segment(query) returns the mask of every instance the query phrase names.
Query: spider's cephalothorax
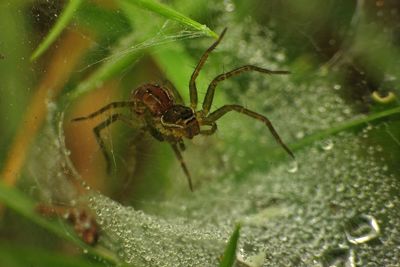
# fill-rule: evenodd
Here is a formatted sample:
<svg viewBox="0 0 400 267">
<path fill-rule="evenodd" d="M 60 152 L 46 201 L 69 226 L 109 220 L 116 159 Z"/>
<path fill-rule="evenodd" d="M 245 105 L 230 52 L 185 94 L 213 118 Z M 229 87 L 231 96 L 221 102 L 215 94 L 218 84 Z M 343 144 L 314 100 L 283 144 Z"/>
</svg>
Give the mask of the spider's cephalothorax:
<svg viewBox="0 0 400 267">
<path fill-rule="evenodd" d="M 130 107 L 132 112 L 142 123 L 142 129 L 148 132 L 155 138 L 160 141 L 166 141 L 170 143 L 187 177 L 190 189 L 193 191 L 192 183 L 190 174 L 182 157 L 181 153 L 184 149 L 183 138 L 191 139 L 197 135 L 212 135 L 217 129 L 216 121 L 230 111 L 234 111 L 241 113 L 257 120 L 265 124 L 268 128 L 276 140 L 290 156 L 294 158 L 293 154 L 283 142 L 267 117 L 236 104 L 228 105 L 223 106 L 210 113 L 210 109 L 213 101 L 215 90 L 219 82 L 246 72 L 253 71 L 268 74 L 288 74 L 288 71 L 274 71 L 262 68 L 252 65 L 246 65 L 221 74 L 215 77 L 209 85 L 202 103 L 202 109 L 197 111 L 198 99 L 196 80 L 211 51 L 214 50 L 224 36 L 226 29 L 224 29 L 218 40 L 213 43 L 203 54 L 192 75 L 189 83 L 190 103 L 190 107 L 184 105 L 181 97 L 176 89 L 172 86 L 165 87 L 154 84 L 145 84 L 139 87 L 132 92 L 131 101 L 112 102 L 95 112 L 87 116 L 73 119 L 73 121 L 83 120 L 92 118 L 100 114 L 109 109 L 121 107 Z M 102 150 L 109 170 L 111 162 L 100 134 L 101 130 L 117 120 L 122 121 L 132 126 L 132 119 L 120 113 L 115 113 L 102 122 L 93 129 L 98 142 Z"/>
<path fill-rule="evenodd" d="M 161 117 L 161 127 L 167 131 L 172 131 L 174 137 L 178 137 L 178 139 L 185 137 L 191 139 L 200 133 L 199 123 L 196 118 L 195 114 L 191 108 L 177 104 L 179 105 L 174 105 L 164 113 Z"/>
<path fill-rule="evenodd" d="M 136 89 L 132 92 L 133 110 L 143 121 L 149 128 L 150 132 L 155 138 L 172 142 L 178 142 L 184 137 L 190 139 L 199 134 L 199 124 L 192 109 L 188 107 L 178 104 L 176 104 L 172 93 L 167 88 L 154 84 L 145 84 Z"/>
</svg>

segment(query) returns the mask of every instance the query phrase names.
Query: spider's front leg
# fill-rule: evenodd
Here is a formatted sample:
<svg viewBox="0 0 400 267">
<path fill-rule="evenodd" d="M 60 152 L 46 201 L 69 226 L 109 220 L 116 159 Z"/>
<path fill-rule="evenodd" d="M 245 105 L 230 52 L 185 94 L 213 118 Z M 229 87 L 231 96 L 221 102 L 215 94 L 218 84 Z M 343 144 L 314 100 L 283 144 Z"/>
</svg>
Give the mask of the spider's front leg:
<svg viewBox="0 0 400 267">
<path fill-rule="evenodd" d="M 183 142 L 184 141 L 180 141 L 177 143 L 171 143 L 171 146 L 175 154 L 178 159 L 183 170 L 187 178 L 190 190 L 193 192 L 193 188 L 191 176 L 188 170 L 181 153 L 182 149 L 184 146 L 182 148 Z"/>
<path fill-rule="evenodd" d="M 190 99 L 190 105 L 193 110 L 196 110 L 197 105 L 198 101 L 198 96 L 196 84 L 196 80 L 198 76 L 210 53 L 215 49 L 222 39 L 226 32 L 227 28 L 225 28 L 222 32 L 219 37 L 203 54 L 196 67 L 191 76 L 190 83 L 189 81 Z"/>
<path fill-rule="evenodd" d="M 132 126 L 132 123 L 129 118 L 128 118 L 123 115 L 118 113 L 110 116 L 104 121 L 100 123 L 95 127 L 94 126 L 93 131 L 96 137 L 97 142 L 99 145 L 105 159 L 107 167 L 107 173 L 110 173 L 111 169 L 111 163 L 110 158 L 106 150 L 105 144 L 101 137 L 101 130 L 107 127 L 111 124 L 118 120 L 120 120 Z M 98 116 L 103 113 L 111 109 L 126 107 L 132 107 L 135 103 L 131 101 L 119 101 L 117 102 L 113 102 L 86 116 L 79 117 L 72 119 L 73 122 L 86 120 L 91 119 Z"/>
<path fill-rule="evenodd" d="M 237 68 L 225 73 L 223 73 L 215 77 L 209 85 L 204 99 L 202 104 L 203 114 L 207 115 L 209 113 L 213 100 L 215 92 L 216 86 L 217 88 L 218 83 L 235 76 L 248 72 L 253 71 L 266 74 L 276 74 L 280 75 L 283 74 L 287 74 L 291 73 L 289 71 L 279 70 L 271 70 L 262 68 L 252 65 L 247 65 Z"/>
<path fill-rule="evenodd" d="M 260 121 L 264 123 L 268 128 L 271 133 L 275 139 L 289 155 L 293 158 L 295 158 L 293 153 L 281 139 L 271 122 L 268 118 L 260 114 L 250 110 L 240 105 L 225 105 L 211 113 L 207 116 L 206 120 L 211 123 L 216 121 L 220 118 L 227 113 L 231 111 L 235 111 L 243 114 Z"/>
<path fill-rule="evenodd" d="M 120 108 L 125 107 L 133 106 L 134 104 L 134 102 L 130 101 L 121 101 L 117 102 L 113 102 L 109 104 L 90 114 L 86 116 L 74 118 L 72 121 L 80 121 L 84 120 L 91 119 L 101 114 L 110 109 Z"/>
<path fill-rule="evenodd" d="M 201 122 L 201 126 L 211 126 L 211 128 L 207 129 L 201 129 L 200 132 L 201 135 L 211 135 L 215 133 L 217 129 L 217 124 L 214 122 L 203 122 L 205 121 Z"/>
<path fill-rule="evenodd" d="M 109 117 L 104 121 L 100 123 L 96 126 L 93 129 L 94 134 L 95 134 L 98 145 L 99 145 L 105 159 L 107 168 L 107 173 L 110 174 L 111 172 L 111 162 L 110 157 L 107 152 L 105 144 L 102 138 L 101 137 L 101 132 L 102 130 L 118 120 L 122 121 L 130 125 L 132 124 L 129 118 L 128 118 L 122 114 L 116 113 L 118 114 L 114 114 Z"/>
</svg>

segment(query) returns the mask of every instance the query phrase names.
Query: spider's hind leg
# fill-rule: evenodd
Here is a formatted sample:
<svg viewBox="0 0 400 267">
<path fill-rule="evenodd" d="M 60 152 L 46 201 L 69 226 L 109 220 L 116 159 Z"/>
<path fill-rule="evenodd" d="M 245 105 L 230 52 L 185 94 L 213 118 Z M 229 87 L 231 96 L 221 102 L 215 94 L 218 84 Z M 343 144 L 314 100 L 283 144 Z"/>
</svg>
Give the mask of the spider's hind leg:
<svg viewBox="0 0 400 267">
<path fill-rule="evenodd" d="M 271 133 L 275 139 L 277 143 L 279 143 L 284 150 L 293 158 L 295 158 L 294 154 L 282 140 L 273 126 L 270 120 L 266 117 L 260 114 L 250 110 L 240 105 L 225 105 L 210 114 L 207 118 L 207 121 L 214 122 L 230 111 L 235 111 L 243 114 L 260 121 L 264 123 L 268 128 Z"/>
<path fill-rule="evenodd" d="M 202 125 L 209 126 L 211 126 L 211 128 L 207 129 L 201 129 L 200 132 L 201 135 L 211 135 L 215 133 L 217 129 L 217 124 L 214 122 L 208 122 L 204 123 L 203 121 Z"/>
<path fill-rule="evenodd" d="M 174 151 L 176 156 L 180 162 L 180 164 L 187 178 L 190 190 L 193 192 L 193 187 L 190 173 L 189 172 L 182 156 L 181 152 L 180 147 L 178 147 L 177 143 L 171 143 L 171 146 L 173 150 Z M 181 142 L 178 142 L 179 146 L 180 146 Z"/>
</svg>

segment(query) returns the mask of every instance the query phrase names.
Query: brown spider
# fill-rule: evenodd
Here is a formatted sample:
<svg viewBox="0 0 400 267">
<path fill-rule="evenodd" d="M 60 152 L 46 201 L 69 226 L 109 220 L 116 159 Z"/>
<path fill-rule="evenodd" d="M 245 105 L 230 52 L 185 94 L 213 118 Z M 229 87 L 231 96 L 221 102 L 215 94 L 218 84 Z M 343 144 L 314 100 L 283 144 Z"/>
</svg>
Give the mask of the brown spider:
<svg viewBox="0 0 400 267">
<path fill-rule="evenodd" d="M 145 84 L 132 91 L 131 99 L 129 101 L 113 102 L 107 105 L 95 112 L 86 116 L 73 119 L 73 121 L 79 121 L 92 118 L 110 109 L 125 107 L 130 107 L 133 114 L 135 114 L 142 123 L 142 130 L 149 132 L 154 138 L 160 141 L 166 141 L 170 143 L 188 180 L 190 190 L 193 191 L 192 183 L 190 174 L 182 157 L 181 153 L 185 148 L 183 138 L 191 139 L 197 135 L 212 135 L 217 129 L 216 121 L 230 111 L 235 111 L 243 114 L 265 123 L 275 139 L 291 157 L 294 157 L 293 153 L 283 142 L 269 120 L 264 116 L 239 105 L 225 105 L 210 113 L 210 109 L 212 104 L 216 86 L 222 81 L 245 72 L 254 71 L 269 74 L 289 74 L 289 72 L 280 70 L 274 71 L 251 65 L 246 65 L 216 76 L 209 85 L 203 102 L 201 110 L 197 110 L 198 98 L 196 80 L 209 55 L 216 47 L 220 42 L 226 31 L 226 27 L 218 39 L 205 51 L 192 74 L 189 84 L 190 100 L 190 107 L 184 106 L 182 99 L 177 90 L 172 86 L 169 88 L 154 84 Z M 107 162 L 108 170 L 110 169 L 110 160 L 103 141 L 100 135 L 101 130 L 118 120 L 122 121 L 128 124 L 132 125 L 132 120 L 120 113 L 116 113 L 109 117 L 94 128 L 94 134 Z M 205 129 L 201 126 L 207 126 L 211 128 Z"/>
<path fill-rule="evenodd" d="M 98 239 L 100 230 L 98 225 L 95 219 L 91 213 L 86 209 L 82 207 L 70 207 L 58 205 L 49 205 L 40 203 L 36 207 L 36 211 L 42 215 L 49 217 L 61 217 L 73 226 L 74 230 L 77 234 L 83 241 L 89 245 L 93 246 L 97 244 Z"/>
</svg>

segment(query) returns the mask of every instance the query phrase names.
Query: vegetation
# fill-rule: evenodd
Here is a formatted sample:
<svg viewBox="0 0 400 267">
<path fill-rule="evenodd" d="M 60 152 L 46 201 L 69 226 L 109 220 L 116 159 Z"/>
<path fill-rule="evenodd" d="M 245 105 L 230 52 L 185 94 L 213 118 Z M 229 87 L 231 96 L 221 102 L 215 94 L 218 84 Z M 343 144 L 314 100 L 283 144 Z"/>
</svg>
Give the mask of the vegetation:
<svg viewBox="0 0 400 267">
<path fill-rule="evenodd" d="M 307 266 L 316 261 L 328 266 L 341 263 L 364 266 L 371 261 L 383 266 L 395 265 L 400 255 L 394 248 L 399 237 L 400 205 L 398 162 L 400 156 L 399 89 L 399 38 L 400 4 L 386 1 L 281 1 L 182 1 L 131 0 L 99 1 L 19 1 L 0 2 L 0 21 L 2 36 L 0 43 L 0 108 L 3 115 L 0 119 L 0 255 L 3 266 L 233 266 Z M 190 192 L 178 163 L 169 147 L 149 137 L 136 138 L 138 129 L 116 124 L 103 132 L 107 147 L 113 157 L 113 171 L 108 175 L 92 129 L 110 114 L 85 122 L 71 122 L 72 118 L 88 114 L 113 101 L 129 99 L 132 90 L 144 82 L 173 83 L 187 103 L 189 98 L 188 81 L 201 55 L 226 27 L 228 31 L 221 44 L 210 56 L 198 80 L 199 98 L 203 97 L 208 84 L 214 76 L 242 65 L 253 64 L 270 69 L 291 70 L 291 75 L 279 77 L 253 73 L 228 80 L 218 86 L 213 108 L 229 103 L 239 103 L 269 117 L 283 139 L 296 154 L 296 163 L 290 159 L 261 124 L 236 114 L 229 115 L 220 122 L 217 134 L 188 141 L 185 159 L 194 179 L 195 193 Z M 97 219 L 100 228 L 98 245 L 92 246 L 84 242 L 74 227 L 60 216 L 44 216 L 36 210 L 39 203 L 90 210 Z"/>
</svg>

